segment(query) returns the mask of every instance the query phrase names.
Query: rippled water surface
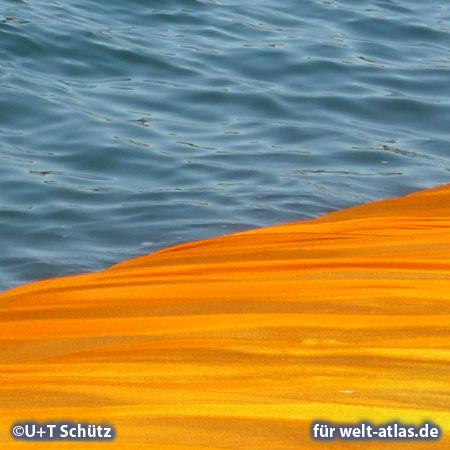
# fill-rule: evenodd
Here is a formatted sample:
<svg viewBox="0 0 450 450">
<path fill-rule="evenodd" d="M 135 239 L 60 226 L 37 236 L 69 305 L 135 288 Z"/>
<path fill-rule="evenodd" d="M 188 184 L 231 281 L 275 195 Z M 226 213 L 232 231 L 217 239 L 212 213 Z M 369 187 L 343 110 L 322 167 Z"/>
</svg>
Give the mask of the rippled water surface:
<svg viewBox="0 0 450 450">
<path fill-rule="evenodd" d="M 56 1 L 0 0 L 0 290 L 40 278 L 99 269 L 118 261 L 176 243 L 277 223 L 316 216 L 327 211 L 449 182 L 450 161 L 450 3 L 439 1 L 381 0 L 377 1 L 209 0 L 131 1 L 80 0 Z"/>
</svg>

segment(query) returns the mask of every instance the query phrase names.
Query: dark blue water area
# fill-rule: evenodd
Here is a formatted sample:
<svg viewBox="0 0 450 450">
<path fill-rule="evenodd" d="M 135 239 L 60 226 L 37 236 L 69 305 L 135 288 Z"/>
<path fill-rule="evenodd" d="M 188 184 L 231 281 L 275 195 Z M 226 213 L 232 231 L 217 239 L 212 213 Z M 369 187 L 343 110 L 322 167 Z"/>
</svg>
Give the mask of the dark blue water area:
<svg viewBox="0 0 450 450">
<path fill-rule="evenodd" d="M 448 182 L 450 165 L 450 2 L 399 0 L 346 0 L 328 1 L 256 0 L 245 2 L 235 0 L 79 1 L 0 0 L 0 290 L 42 278 L 102 269 L 118 261 L 179 243 L 277 223 L 314 217 L 333 210 Z"/>
</svg>

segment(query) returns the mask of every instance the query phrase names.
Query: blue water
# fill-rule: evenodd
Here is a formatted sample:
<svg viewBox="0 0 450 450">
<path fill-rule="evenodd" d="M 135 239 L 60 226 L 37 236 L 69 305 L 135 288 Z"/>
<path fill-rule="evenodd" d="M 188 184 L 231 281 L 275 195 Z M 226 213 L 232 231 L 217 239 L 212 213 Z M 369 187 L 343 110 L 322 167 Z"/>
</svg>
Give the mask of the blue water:
<svg viewBox="0 0 450 450">
<path fill-rule="evenodd" d="M 0 290 L 41 278 L 101 269 L 121 260 L 173 244 L 281 222 L 307 218 L 350 205 L 398 195 L 450 181 L 450 1 L 379 0 L 299 1 L 287 0 L 222 0 L 97 1 L 0 0 Z"/>
</svg>

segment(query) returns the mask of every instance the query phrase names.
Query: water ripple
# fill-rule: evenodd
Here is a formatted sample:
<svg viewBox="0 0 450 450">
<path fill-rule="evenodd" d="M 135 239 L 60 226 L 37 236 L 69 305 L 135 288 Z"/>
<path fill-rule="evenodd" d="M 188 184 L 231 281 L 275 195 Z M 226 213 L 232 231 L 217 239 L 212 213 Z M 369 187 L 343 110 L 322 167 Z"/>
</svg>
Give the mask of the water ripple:
<svg viewBox="0 0 450 450">
<path fill-rule="evenodd" d="M 0 289 L 35 279 L 101 268 L 123 259 L 176 243 L 264 225 L 310 217 L 342 207 L 447 182 L 450 165 L 449 136 L 450 6 L 442 2 L 326 0 L 306 2 L 257 0 L 248 5 L 234 0 L 174 0 L 170 2 L 90 2 L 19 2 L 6 0 L 0 16 L 0 186 L 0 246 Z"/>
</svg>

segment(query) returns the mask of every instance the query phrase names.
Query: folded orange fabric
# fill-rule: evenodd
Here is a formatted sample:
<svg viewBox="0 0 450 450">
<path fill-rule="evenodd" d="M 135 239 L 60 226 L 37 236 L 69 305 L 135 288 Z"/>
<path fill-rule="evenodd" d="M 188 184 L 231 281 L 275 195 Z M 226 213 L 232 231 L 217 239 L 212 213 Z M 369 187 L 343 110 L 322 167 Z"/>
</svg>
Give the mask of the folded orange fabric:
<svg viewBox="0 0 450 450">
<path fill-rule="evenodd" d="M 0 448 L 119 449 L 216 450 L 220 449 L 265 450 L 366 448 L 450 449 L 450 184 L 395 199 L 380 201 L 331 213 L 318 218 L 184 244 L 120 263 L 106 270 L 90 274 L 46 280 L 15 288 L 0 295 Z M 378 425 L 393 420 L 417 426 L 428 420 L 440 426 L 443 436 L 437 441 L 314 441 L 309 434 L 312 421 L 357 423 L 364 419 Z M 42 443 L 23 442 L 10 437 L 11 424 L 20 420 L 89 422 L 110 422 L 118 435 L 113 442 L 82 443 L 61 441 Z"/>
</svg>

